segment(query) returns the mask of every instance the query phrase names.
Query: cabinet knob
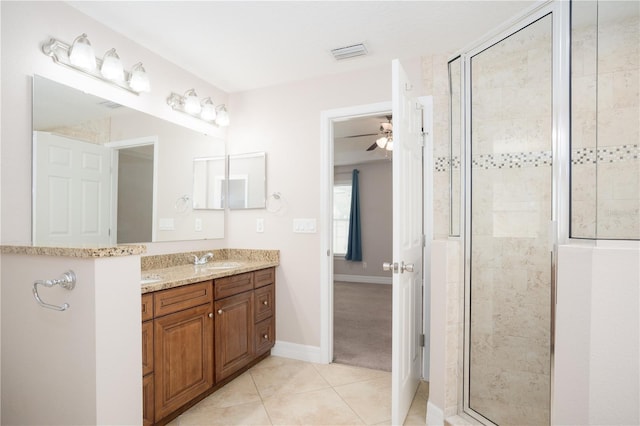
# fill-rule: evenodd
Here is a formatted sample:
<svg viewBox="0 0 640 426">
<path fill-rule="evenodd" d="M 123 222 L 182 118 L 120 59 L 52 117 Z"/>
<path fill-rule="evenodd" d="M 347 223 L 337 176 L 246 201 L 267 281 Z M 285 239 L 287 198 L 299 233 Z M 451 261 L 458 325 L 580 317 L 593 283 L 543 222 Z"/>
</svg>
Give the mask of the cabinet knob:
<svg viewBox="0 0 640 426">
<path fill-rule="evenodd" d="M 268 301 L 266 300 L 264 300 L 263 303 L 263 305 L 267 306 L 268 305 Z"/>
<path fill-rule="evenodd" d="M 268 338 L 268 334 L 264 334 L 263 337 L 266 341 Z"/>
<path fill-rule="evenodd" d="M 208 316 L 209 318 L 213 318 L 213 313 L 209 313 Z"/>
<path fill-rule="evenodd" d="M 220 315 L 224 314 L 223 313 L 223 310 L 221 309 L 220 309 L 216 312 Z"/>
</svg>

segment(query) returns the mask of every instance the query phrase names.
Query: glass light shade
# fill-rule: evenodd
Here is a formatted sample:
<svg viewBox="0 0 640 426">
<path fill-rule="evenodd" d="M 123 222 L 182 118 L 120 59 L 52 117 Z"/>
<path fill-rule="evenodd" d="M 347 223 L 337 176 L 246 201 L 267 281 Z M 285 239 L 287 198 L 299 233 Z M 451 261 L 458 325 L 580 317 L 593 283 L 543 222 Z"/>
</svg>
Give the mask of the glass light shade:
<svg viewBox="0 0 640 426">
<path fill-rule="evenodd" d="M 184 108 L 185 112 L 190 113 L 188 114 L 196 115 L 200 113 L 202 107 L 201 106 L 200 101 L 194 89 L 191 89 L 185 93 L 184 98 Z"/>
<path fill-rule="evenodd" d="M 381 148 L 384 148 L 388 141 L 387 137 L 385 136 L 382 137 L 376 140 L 376 144 Z"/>
<path fill-rule="evenodd" d="M 387 151 L 392 151 L 393 149 L 393 140 L 389 140 L 385 148 L 386 148 Z"/>
<path fill-rule="evenodd" d="M 110 80 L 119 81 L 124 81 L 124 69 L 121 61 L 115 50 L 116 49 L 111 49 L 105 53 L 102 64 L 101 69 L 101 74 L 106 78 Z"/>
<path fill-rule="evenodd" d="M 92 71 L 96 69 L 96 60 L 94 51 L 88 39 L 86 34 L 82 34 L 75 39 L 69 51 L 69 62 L 73 65 L 80 68 Z"/>
<path fill-rule="evenodd" d="M 221 105 L 216 108 L 217 112 L 216 123 L 218 126 L 223 127 L 228 126 L 230 121 L 229 119 L 229 115 L 225 105 Z"/>
<path fill-rule="evenodd" d="M 211 121 L 215 120 L 217 115 L 215 106 L 211 98 L 205 98 L 202 103 L 202 109 L 200 114 L 201 118 L 207 121 Z"/>
<path fill-rule="evenodd" d="M 136 63 L 138 64 L 134 65 L 131 71 L 129 79 L 129 87 L 133 90 L 137 92 L 150 92 L 150 82 L 147 74 L 144 68 L 141 63 Z"/>
</svg>

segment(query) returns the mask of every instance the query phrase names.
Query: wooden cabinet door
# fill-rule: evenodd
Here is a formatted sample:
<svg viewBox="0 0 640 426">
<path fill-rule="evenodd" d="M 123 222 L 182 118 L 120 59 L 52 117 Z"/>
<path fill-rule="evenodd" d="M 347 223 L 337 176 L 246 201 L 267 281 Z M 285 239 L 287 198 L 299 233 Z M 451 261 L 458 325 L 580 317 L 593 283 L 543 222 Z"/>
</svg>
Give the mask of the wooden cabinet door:
<svg viewBox="0 0 640 426">
<path fill-rule="evenodd" d="M 153 372 L 154 367 L 153 340 L 153 321 L 146 321 L 142 323 L 142 372 L 143 376 Z"/>
<path fill-rule="evenodd" d="M 254 322 L 254 297 L 253 290 L 220 300 L 215 302 L 215 356 L 216 380 L 220 381 L 245 366 L 254 358 L 254 338 L 253 334 Z"/>
<path fill-rule="evenodd" d="M 155 416 L 158 421 L 210 388 L 213 384 L 213 322 L 212 305 L 209 303 L 154 319 L 155 409 Z"/>
<path fill-rule="evenodd" d="M 149 374 L 143 377 L 143 426 L 149 426 L 154 424 L 154 374 Z"/>
</svg>

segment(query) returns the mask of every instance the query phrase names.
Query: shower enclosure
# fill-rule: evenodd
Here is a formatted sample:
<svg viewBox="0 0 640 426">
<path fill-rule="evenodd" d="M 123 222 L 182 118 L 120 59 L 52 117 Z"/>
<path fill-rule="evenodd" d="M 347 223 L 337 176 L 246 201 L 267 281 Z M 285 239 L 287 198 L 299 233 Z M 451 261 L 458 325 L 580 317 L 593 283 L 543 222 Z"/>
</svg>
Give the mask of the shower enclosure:
<svg viewBox="0 0 640 426">
<path fill-rule="evenodd" d="M 511 425 L 550 425 L 552 386 L 556 262 L 557 245 L 581 239 L 640 239 L 640 162 L 638 144 L 640 138 L 639 63 L 640 41 L 639 2 L 559 2 L 545 4 L 530 11 L 526 17 L 449 62 L 451 109 L 451 221 L 450 234 L 465 236 L 465 272 L 463 412 L 486 424 Z M 462 207 L 457 202 L 457 193 L 465 193 Z M 463 217 L 463 226 L 456 222 L 458 216 Z"/>
</svg>

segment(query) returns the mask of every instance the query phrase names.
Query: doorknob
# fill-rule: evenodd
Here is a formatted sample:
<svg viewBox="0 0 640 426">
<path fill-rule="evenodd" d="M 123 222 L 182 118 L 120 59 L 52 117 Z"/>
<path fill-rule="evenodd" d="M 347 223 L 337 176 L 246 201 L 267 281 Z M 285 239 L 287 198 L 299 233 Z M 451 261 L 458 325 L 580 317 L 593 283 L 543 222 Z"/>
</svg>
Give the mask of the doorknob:
<svg viewBox="0 0 640 426">
<path fill-rule="evenodd" d="M 413 272 L 414 270 L 414 264 L 412 263 L 406 264 L 403 262 L 401 262 L 400 271 L 402 273 L 406 271 L 409 272 Z"/>
<path fill-rule="evenodd" d="M 393 273 L 397 273 L 398 271 L 398 264 L 396 263 L 388 262 L 384 262 L 383 265 L 383 270 L 386 271 L 392 271 Z"/>
</svg>

